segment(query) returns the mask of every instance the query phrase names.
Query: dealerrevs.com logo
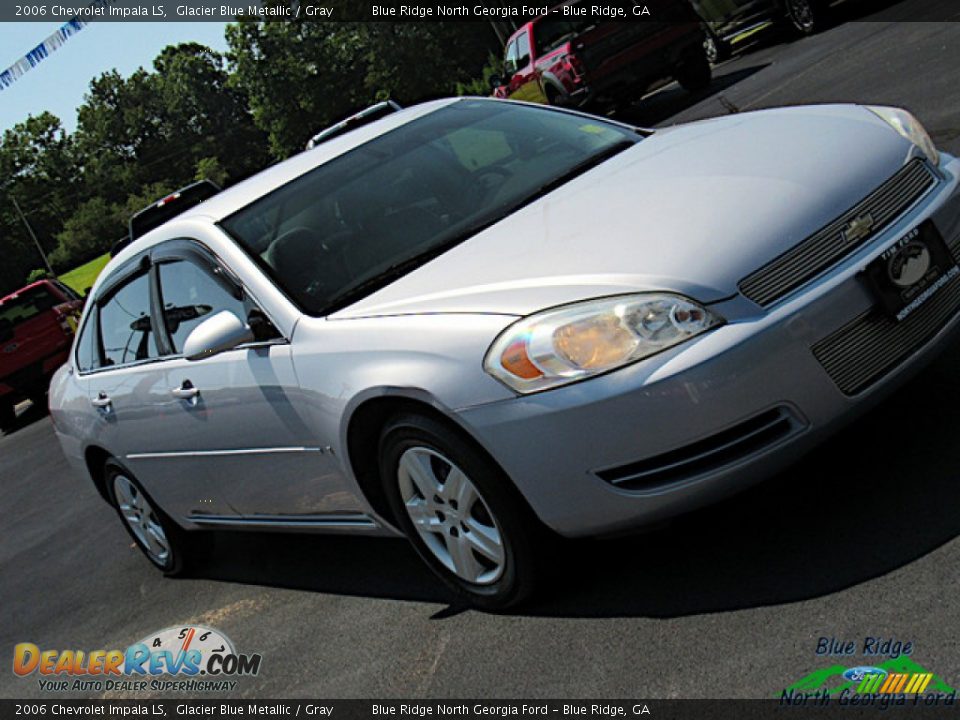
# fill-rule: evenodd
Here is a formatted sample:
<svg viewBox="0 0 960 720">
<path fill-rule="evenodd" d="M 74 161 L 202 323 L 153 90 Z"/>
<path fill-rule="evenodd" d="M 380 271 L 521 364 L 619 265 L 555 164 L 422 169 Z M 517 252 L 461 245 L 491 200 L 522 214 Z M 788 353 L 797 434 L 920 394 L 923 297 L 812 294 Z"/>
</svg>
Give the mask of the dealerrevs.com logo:
<svg viewBox="0 0 960 720">
<path fill-rule="evenodd" d="M 13 672 L 21 678 L 36 677 L 40 689 L 53 692 L 76 691 L 98 692 L 103 691 L 230 691 L 236 689 L 238 676 L 253 676 L 259 673 L 262 658 L 260 654 L 237 654 L 232 642 L 217 630 L 201 626 L 169 627 L 152 634 L 122 650 L 75 650 L 41 649 L 38 645 L 27 642 L 17 644 L 14 649 Z"/>
</svg>

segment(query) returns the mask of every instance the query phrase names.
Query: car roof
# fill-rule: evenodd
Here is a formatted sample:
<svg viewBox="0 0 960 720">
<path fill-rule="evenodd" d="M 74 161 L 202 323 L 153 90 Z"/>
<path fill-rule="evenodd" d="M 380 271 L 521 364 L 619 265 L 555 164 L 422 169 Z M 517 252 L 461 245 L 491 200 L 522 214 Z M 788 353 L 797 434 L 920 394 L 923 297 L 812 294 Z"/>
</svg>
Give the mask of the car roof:
<svg viewBox="0 0 960 720">
<path fill-rule="evenodd" d="M 1 304 L 23 293 L 28 290 L 41 286 L 46 286 L 52 284 L 51 278 L 43 278 L 42 279 L 35 281 L 4 296 L 0 297 L 0 304 Z"/>
</svg>

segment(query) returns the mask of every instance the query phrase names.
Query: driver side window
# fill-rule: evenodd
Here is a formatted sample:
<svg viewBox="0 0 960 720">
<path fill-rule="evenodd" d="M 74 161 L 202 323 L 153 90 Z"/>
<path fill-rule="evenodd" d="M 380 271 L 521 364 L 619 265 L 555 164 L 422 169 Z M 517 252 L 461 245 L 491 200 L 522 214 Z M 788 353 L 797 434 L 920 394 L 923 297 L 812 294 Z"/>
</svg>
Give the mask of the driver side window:
<svg viewBox="0 0 960 720">
<path fill-rule="evenodd" d="M 176 353 L 181 353 L 186 337 L 203 321 L 226 309 L 242 320 L 248 320 L 255 306 L 248 298 L 238 299 L 229 284 L 217 279 L 208 271 L 192 261 L 184 259 L 160 264 L 158 268 L 161 292 L 163 320 Z"/>
<path fill-rule="evenodd" d="M 504 72 L 507 77 L 507 81 L 517 70 L 517 42 L 515 39 L 507 46 L 504 63 Z"/>
</svg>

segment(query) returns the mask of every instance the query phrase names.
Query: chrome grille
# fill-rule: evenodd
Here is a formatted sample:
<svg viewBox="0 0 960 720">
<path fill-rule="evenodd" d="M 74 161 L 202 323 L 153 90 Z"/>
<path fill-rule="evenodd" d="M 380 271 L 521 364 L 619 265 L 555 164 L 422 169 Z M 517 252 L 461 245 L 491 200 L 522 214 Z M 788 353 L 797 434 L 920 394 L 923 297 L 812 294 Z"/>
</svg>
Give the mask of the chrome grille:
<svg viewBox="0 0 960 720">
<path fill-rule="evenodd" d="M 897 322 L 877 308 L 867 312 L 813 346 L 814 355 L 843 393 L 850 395 L 860 392 L 892 370 L 903 360 L 936 334 L 960 309 L 960 276 L 949 282 L 921 306 L 901 322 Z M 960 235 L 949 243 L 954 258 L 960 261 Z"/>
<path fill-rule="evenodd" d="M 902 215 L 935 184 L 936 179 L 925 161 L 917 158 L 905 166 L 870 195 L 841 217 L 774 260 L 740 281 L 739 286 L 741 293 L 761 306 L 768 306 L 829 268 L 854 250 L 870 240 L 881 230 Z M 874 219 L 873 230 L 865 237 L 848 242 L 845 233 L 851 222 L 868 214 Z"/>
</svg>

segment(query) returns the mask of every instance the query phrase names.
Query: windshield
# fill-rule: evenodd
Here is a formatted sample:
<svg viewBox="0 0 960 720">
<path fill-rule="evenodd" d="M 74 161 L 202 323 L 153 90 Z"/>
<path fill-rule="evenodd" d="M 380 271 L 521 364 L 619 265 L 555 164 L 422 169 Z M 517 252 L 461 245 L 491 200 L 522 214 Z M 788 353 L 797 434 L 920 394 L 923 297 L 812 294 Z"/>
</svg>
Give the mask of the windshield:
<svg viewBox="0 0 960 720">
<path fill-rule="evenodd" d="M 8 329 L 16 326 L 60 304 L 62 300 L 53 295 L 46 287 L 40 285 L 21 292 L 11 298 L 4 300 L 0 306 L 0 334 L 4 328 Z"/>
<path fill-rule="evenodd" d="M 307 313 L 321 316 L 351 303 L 402 275 L 550 190 L 640 140 L 637 132 L 600 120 L 545 109 L 491 101 L 461 101 L 401 126 L 320 166 L 230 216 L 221 224 L 264 268 L 280 286 Z"/>
</svg>

